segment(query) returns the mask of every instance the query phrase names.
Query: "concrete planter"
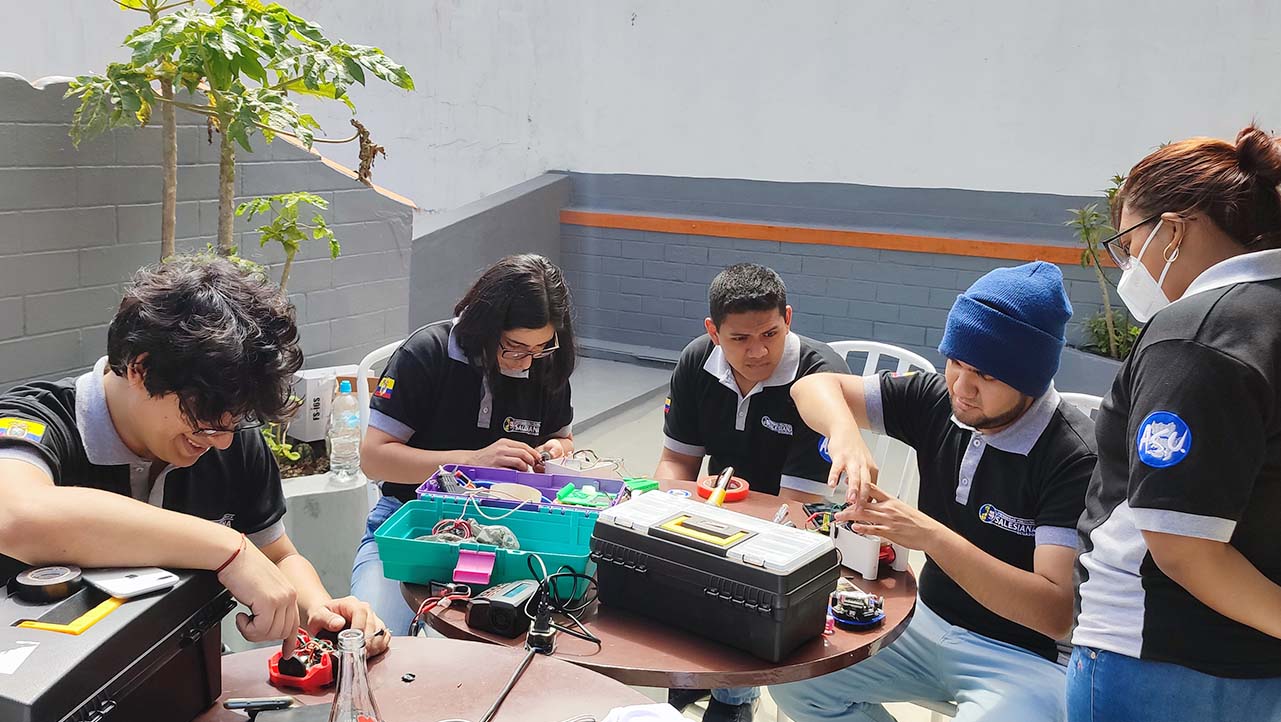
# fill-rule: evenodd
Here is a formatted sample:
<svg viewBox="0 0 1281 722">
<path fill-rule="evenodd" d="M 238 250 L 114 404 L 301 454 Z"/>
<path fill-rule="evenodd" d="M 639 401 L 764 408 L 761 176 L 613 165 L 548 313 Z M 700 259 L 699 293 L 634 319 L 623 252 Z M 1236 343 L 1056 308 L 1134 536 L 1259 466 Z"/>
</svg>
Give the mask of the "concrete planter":
<svg viewBox="0 0 1281 722">
<path fill-rule="evenodd" d="M 1110 389 L 1121 362 L 1110 358 L 1072 348 L 1066 348 L 1061 357 L 1060 369 L 1055 377 L 1056 388 L 1062 392 L 1086 393 L 1105 397 Z"/>
</svg>

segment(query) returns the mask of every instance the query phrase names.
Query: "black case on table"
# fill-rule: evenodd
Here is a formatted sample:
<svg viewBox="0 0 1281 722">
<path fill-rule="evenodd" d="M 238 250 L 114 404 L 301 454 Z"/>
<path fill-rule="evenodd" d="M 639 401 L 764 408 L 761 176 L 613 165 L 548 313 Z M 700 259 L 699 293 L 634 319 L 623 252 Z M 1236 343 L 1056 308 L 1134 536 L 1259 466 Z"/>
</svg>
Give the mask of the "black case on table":
<svg viewBox="0 0 1281 722">
<path fill-rule="evenodd" d="M 9 722 L 188 722 L 212 706 L 221 693 L 221 638 L 219 622 L 235 604 L 212 572 L 177 571 L 179 582 L 172 588 L 129 600 L 79 635 L 13 626 L 23 620 L 68 623 L 108 597 L 87 585 L 65 600 L 48 604 L 34 604 L 17 598 L 10 583 L 0 601 L 0 661 L 8 653 L 26 657 L 12 674 L 0 674 L 0 721 Z"/>
<path fill-rule="evenodd" d="M 607 513 L 596 524 L 591 542 L 592 557 L 596 562 L 600 603 L 618 607 L 735 647 L 772 662 L 778 662 L 807 641 L 823 633 L 829 594 L 836 588 L 839 575 L 838 553 L 826 538 L 815 535 L 817 541 L 793 569 L 777 570 L 746 562 L 708 546 L 696 544 L 660 528 L 662 523 L 637 524 L 629 528 L 612 523 Z M 758 528 L 781 538 L 784 543 L 807 540 L 793 535 L 810 533 L 769 524 L 761 520 L 735 514 L 744 526 Z M 703 505 L 683 503 L 680 507 L 672 505 L 673 514 L 711 514 L 722 520 L 731 519 L 723 509 L 712 512 Z M 651 495 L 647 494 L 627 504 L 636 504 Z"/>
</svg>

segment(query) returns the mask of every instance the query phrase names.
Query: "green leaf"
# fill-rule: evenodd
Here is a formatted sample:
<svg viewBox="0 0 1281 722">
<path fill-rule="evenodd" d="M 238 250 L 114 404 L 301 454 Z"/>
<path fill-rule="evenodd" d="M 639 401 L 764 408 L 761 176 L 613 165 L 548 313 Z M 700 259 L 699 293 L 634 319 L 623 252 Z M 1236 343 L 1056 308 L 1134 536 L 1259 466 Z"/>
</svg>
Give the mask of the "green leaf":
<svg viewBox="0 0 1281 722">
<path fill-rule="evenodd" d="M 364 72 L 359 63 L 350 57 L 342 57 L 343 66 L 346 71 L 352 78 L 356 82 L 362 85 L 366 83 Z"/>
<path fill-rule="evenodd" d="M 340 245 L 338 241 L 331 238 L 329 242 L 330 253 L 331 259 L 335 259 L 339 257 L 341 250 Z"/>
</svg>

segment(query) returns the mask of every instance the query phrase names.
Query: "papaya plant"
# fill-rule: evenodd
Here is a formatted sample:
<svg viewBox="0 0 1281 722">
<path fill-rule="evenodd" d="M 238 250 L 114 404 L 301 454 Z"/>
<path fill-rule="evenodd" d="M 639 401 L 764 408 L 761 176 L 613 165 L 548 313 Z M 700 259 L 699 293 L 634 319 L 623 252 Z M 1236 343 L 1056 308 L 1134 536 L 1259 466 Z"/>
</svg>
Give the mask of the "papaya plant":
<svg viewBox="0 0 1281 722">
<path fill-rule="evenodd" d="M 115 127 L 147 125 L 155 108 L 182 109 L 203 116 L 219 136 L 219 191 L 217 248 L 222 255 L 232 254 L 236 148 L 252 152 L 251 139 L 259 134 L 269 144 L 278 135 L 290 136 L 309 149 L 316 142 L 361 142 L 361 157 L 372 156 L 377 146 L 364 131 L 342 139 L 320 138 L 318 121 L 300 109 L 291 96 L 306 95 L 344 103 L 355 114 L 355 107 L 347 92 L 354 85 L 365 85 L 368 74 L 409 91 L 415 87 L 408 72 L 377 48 L 328 39 L 320 26 L 296 15 L 278 3 L 265 5 L 257 0 L 222 0 L 201 11 L 184 2 L 163 3 L 159 0 L 111 0 L 125 8 L 147 12 L 151 22 L 133 31 L 123 42 L 131 51 L 130 61 L 109 64 L 104 74 L 76 77 L 66 95 L 80 99 L 69 133 L 76 143 Z M 176 192 L 176 151 L 173 177 L 166 171 L 165 197 Z M 175 87 L 186 91 L 196 103 L 172 97 Z M 362 166 L 361 181 L 371 183 L 367 167 Z M 172 214 L 161 228 L 172 228 Z M 162 244 L 162 255 L 173 248 Z M 165 135 L 166 148 L 174 136 Z"/>
<path fill-rule="evenodd" d="M 317 211 L 309 222 L 300 219 L 300 213 L 305 206 L 310 206 L 318 211 L 327 209 L 329 204 L 324 198 L 308 192 L 293 192 L 273 196 L 257 198 L 241 204 L 236 211 L 236 216 L 245 216 L 249 221 L 259 214 L 272 213 L 273 217 L 269 223 L 260 227 L 260 247 L 264 247 L 270 243 L 279 243 L 286 257 L 277 286 L 284 293 L 294 259 L 304 242 L 311 240 L 327 240 L 331 259 L 336 259 L 342 250 L 323 216 Z"/>
</svg>

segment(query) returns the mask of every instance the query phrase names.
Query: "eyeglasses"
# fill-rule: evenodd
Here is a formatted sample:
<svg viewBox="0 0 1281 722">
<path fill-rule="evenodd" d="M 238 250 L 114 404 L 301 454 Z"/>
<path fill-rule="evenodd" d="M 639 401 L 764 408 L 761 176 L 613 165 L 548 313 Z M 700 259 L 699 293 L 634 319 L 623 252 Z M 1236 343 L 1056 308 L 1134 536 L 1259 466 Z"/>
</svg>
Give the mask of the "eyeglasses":
<svg viewBox="0 0 1281 722">
<path fill-rule="evenodd" d="M 213 436 L 226 433 L 237 433 L 241 431 L 262 427 L 264 422 L 252 416 L 247 416 L 239 421 L 231 428 L 208 427 L 196 429 L 193 434 L 205 436 Z"/>
<path fill-rule="evenodd" d="M 554 335 L 550 347 L 545 348 L 541 351 L 535 352 L 508 349 L 504 344 L 503 340 L 500 339 L 499 343 L 502 358 L 510 360 L 522 360 L 528 357 L 535 359 L 540 359 L 549 357 L 559 348 L 558 341 L 558 335 Z"/>
<path fill-rule="evenodd" d="M 1138 228 L 1159 219 L 1164 213 L 1157 213 L 1117 233 L 1111 237 L 1101 242 L 1118 268 L 1124 270 L 1128 269 L 1132 257 L 1129 252 L 1130 244 L 1122 246 L 1119 242 L 1124 236 Z"/>
</svg>

